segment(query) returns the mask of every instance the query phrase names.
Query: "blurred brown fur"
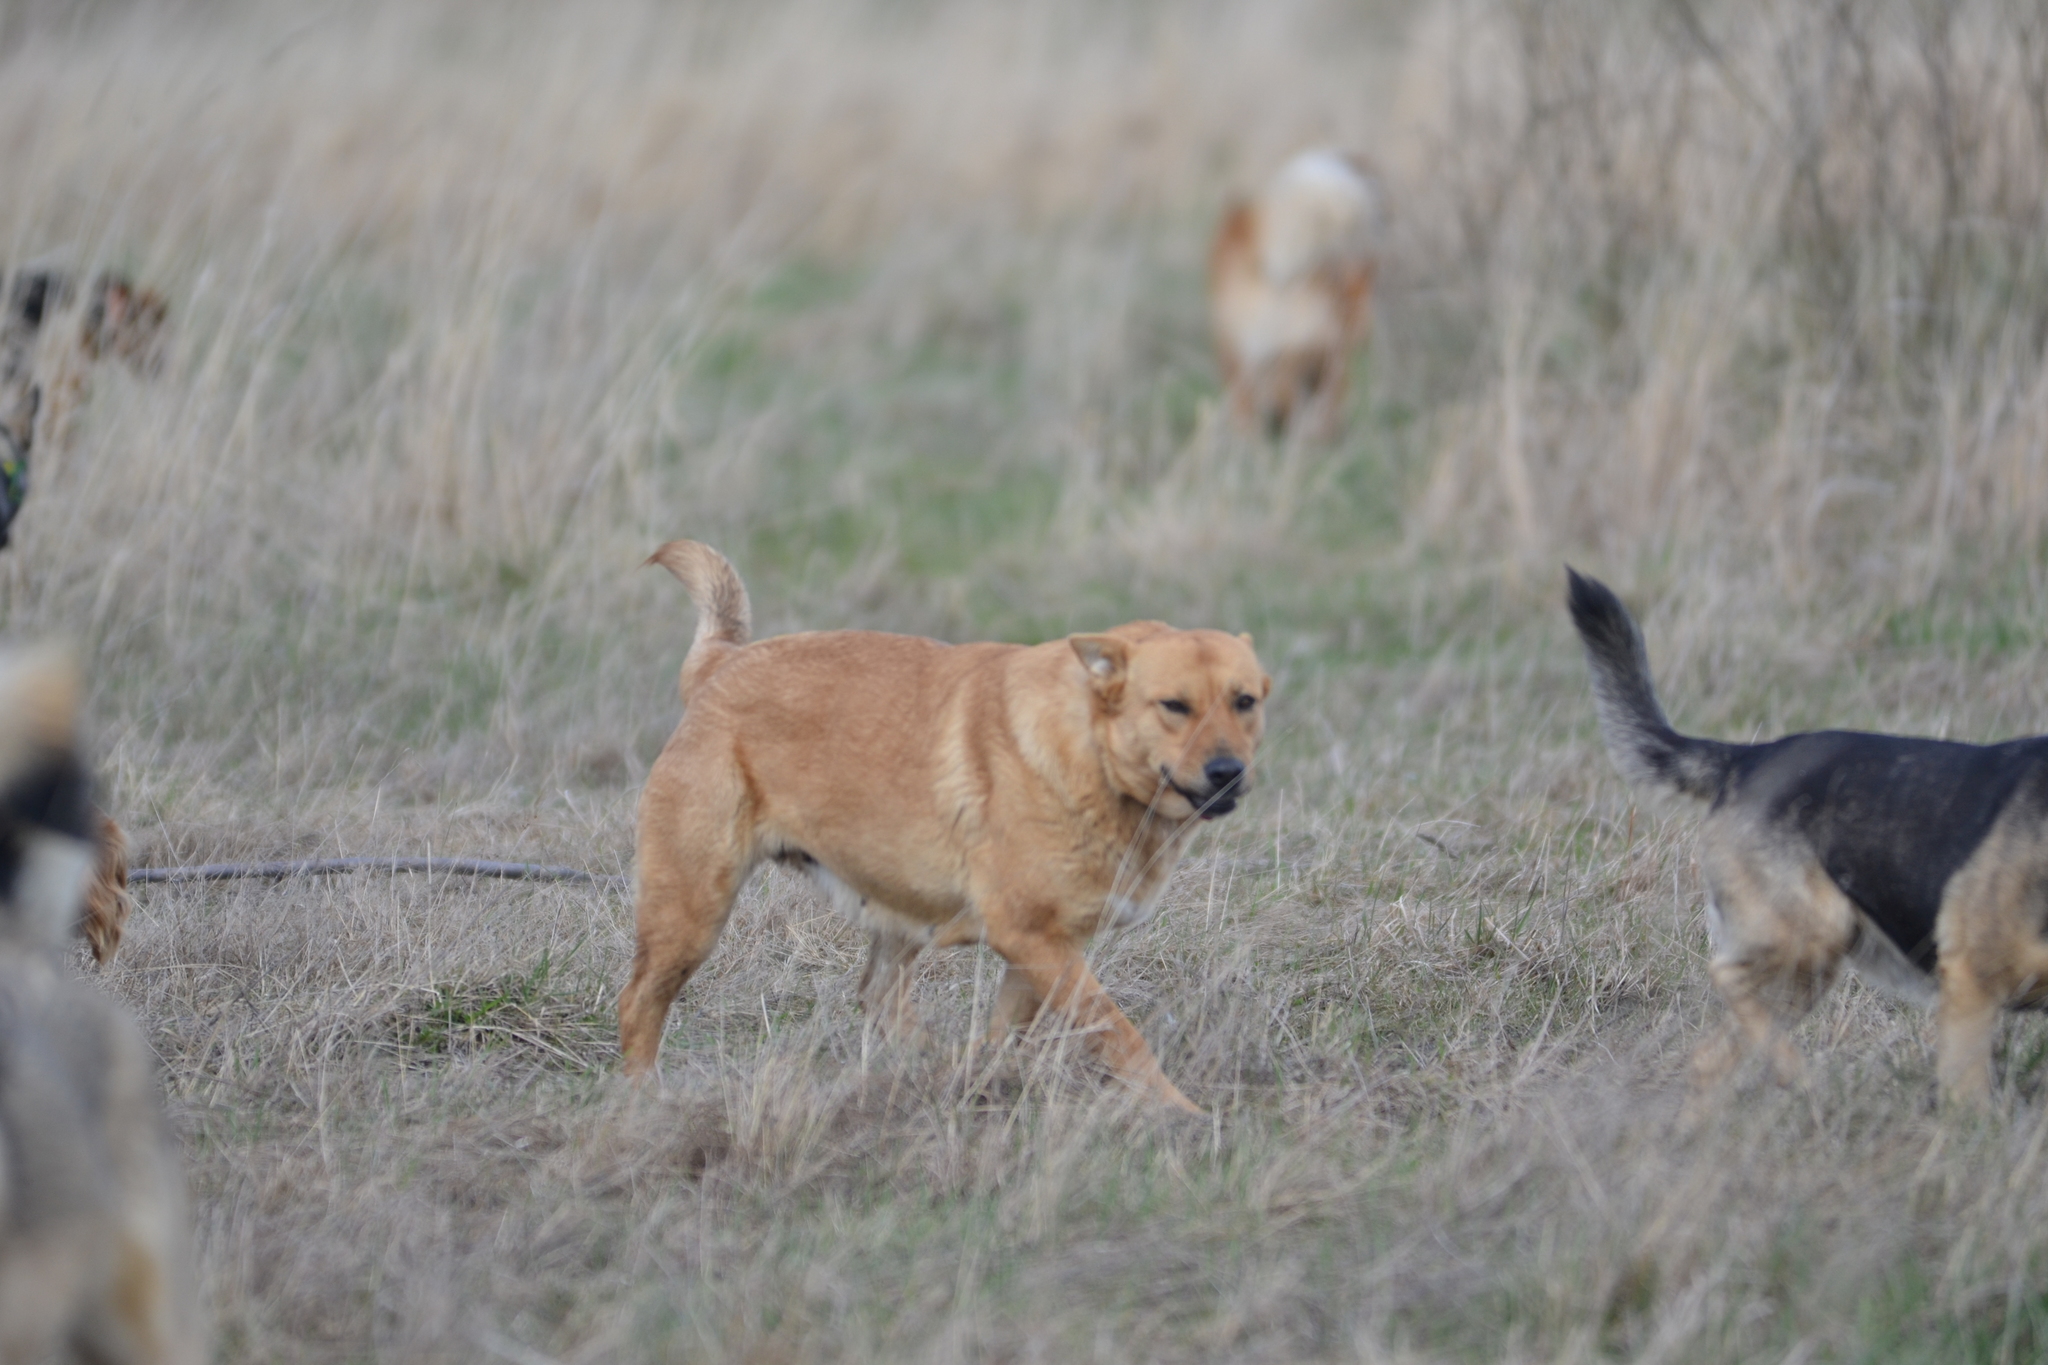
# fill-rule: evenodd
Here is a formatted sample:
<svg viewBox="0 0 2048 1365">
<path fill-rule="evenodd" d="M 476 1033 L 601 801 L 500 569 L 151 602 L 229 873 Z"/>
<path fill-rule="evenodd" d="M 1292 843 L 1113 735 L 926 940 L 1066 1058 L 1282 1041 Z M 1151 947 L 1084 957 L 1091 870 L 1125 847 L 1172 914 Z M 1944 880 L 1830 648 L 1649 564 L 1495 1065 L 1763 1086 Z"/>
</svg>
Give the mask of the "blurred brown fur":
<svg viewBox="0 0 2048 1365">
<path fill-rule="evenodd" d="M 1320 148 L 1296 155 L 1255 197 L 1230 204 L 1219 226 L 1208 265 L 1213 335 L 1233 417 L 1244 429 L 1262 428 L 1275 438 L 1302 428 L 1323 439 L 1334 437 L 1340 427 L 1350 355 L 1369 334 L 1371 294 L 1377 272 L 1382 190 L 1361 159 Z"/>
<path fill-rule="evenodd" d="M 87 887 L 78 929 L 86 940 L 96 964 L 110 964 L 118 950 L 126 923 L 132 910 L 132 897 L 128 889 L 127 844 L 121 827 L 102 810 L 94 810 L 95 862 Z"/>
</svg>

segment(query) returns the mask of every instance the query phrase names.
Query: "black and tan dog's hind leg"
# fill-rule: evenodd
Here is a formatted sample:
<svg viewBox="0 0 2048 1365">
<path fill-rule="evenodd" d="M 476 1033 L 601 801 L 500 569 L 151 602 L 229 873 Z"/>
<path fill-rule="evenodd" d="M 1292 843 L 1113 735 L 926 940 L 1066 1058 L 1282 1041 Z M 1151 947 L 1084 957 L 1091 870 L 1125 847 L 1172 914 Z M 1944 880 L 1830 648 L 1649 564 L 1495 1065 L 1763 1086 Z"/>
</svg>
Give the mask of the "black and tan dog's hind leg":
<svg viewBox="0 0 2048 1365">
<path fill-rule="evenodd" d="M 2044 809 L 2041 781 L 2022 786 L 1976 851 L 1948 882 L 1936 926 L 1936 1066 L 1943 1103 L 1968 1108 L 1988 1107 L 1993 1091 L 1992 1059 L 2002 1014 L 2007 1009 L 2048 1005 L 2048 942 L 2043 942 L 2043 926 L 2048 923 L 2048 809 Z"/>
<path fill-rule="evenodd" d="M 1704 1090 L 1722 1083 L 1751 1055 L 1765 1056 L 1780 1082 L 1803 1085 L 1806 1070 L 1791 1033 L 1834 985 L 1859 934 L 1858 913 L 1804 846 L 1738 806 L 1710 814 L 1701 832 L 1700 859 L 1709 889 L 1708 922 L 1712 951 L 1709 978 L 1730 1013 L 1718 1032 L 1696 1048 L 1691 1065 L 1696 1086 Z"/>
</svg>

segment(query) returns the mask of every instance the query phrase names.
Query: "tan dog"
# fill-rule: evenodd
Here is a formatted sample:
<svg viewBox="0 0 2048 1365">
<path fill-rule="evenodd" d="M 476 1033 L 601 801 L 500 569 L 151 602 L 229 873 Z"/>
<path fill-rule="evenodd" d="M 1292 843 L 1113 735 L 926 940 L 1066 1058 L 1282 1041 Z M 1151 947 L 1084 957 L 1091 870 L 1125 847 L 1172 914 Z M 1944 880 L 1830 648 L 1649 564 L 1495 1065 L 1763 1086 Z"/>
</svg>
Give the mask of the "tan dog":
<svg viewBox="0 0 2048 1365">
<path fill-rule="evenodd" d="M 1230 204 L 1219 226 L 1208 264 L 1212 330 L 1234 418 L 1245 428 L 1260 426 L 1279 437 L 1303 422 L 1320 438 L 1334 437 L 1341 417 L 1350 353 L 1369 335 L 1370 298 L 1377 271 L 1383 191 L 1360 159 L 1325 148 L 1298 153 L 1253 199 Z"/>
<path fill-rule="evenodd" d="M 947 643 L 868 631 L 803 632 L 748 644 L 749 604 L 737 572 L 715 549 L 677 540 L 651 556 L 686 585 L 700 618 L 681 676 L 685 716 L 651 771 L 640 802 L 637 844 L 637 942 L 632 974 L 620 1002 L 621 1046 L 629 1075 L 653 1070 L 669 1005 L 712 950 L 745 879 L 763 858 L 808 869 L 872 936 L 862 998 L 888 1027 L 914 1029 L 908 998 L 914 960 L 926 946 L 985 942 L 1008 962 L 994 1011 L 992 1038 L 1050 1009 L 1090 1032 L 1090 1042 L 1113 1075 L 1163 1101 L 1194 1111 L 1087 966 L 1082 947 L 1099 928 L 1147 920 L 1197 819 L 1228 813 L 1245 789 L 1271 683 L 1245 636 L 1142 622 L 1035 646 Z"/>
</svg>

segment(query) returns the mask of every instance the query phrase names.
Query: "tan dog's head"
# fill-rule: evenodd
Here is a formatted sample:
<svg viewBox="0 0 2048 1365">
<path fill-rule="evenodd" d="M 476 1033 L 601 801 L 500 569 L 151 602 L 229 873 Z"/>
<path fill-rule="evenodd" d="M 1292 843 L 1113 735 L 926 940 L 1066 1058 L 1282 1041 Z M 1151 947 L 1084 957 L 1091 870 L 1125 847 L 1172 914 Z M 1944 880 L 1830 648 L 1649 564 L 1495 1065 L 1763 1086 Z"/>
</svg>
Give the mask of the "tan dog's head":
<svg viewBox="0 0 2048 1365">
<path fill-rule="evenodd" d="M 1263 726 L 1265 703 L 1273 685 L 1252 650 L 1251 637 L 1210 630 L 1177 630 L 1157 622 L 1138 622 L 1105 633 L 1073 636 L 1068 640 L 1084 668 L 1093 697 L 1095 730 L 1112 782 L 1127 797 L 1153 805 L 1168 818 L 1212 818 L 1230 812 L 1249 786 L 1249 771 Z"/>
</svg>

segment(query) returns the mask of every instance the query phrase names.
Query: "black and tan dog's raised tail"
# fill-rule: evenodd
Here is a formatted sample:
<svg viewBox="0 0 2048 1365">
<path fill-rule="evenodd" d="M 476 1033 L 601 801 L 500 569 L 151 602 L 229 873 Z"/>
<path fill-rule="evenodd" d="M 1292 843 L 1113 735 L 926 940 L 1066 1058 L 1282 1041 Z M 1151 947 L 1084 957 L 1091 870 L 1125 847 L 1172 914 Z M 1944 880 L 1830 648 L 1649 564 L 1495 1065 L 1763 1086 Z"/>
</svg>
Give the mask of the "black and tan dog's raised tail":
<svg viewBox="0 0 2048 1365">
<path fill-rule="evenodd" d="M 1617 596 L 1606 585 L 1567 566 L 1569 610 L 1585 649 L 1591 673 L 1596 710 L 1605 746 L 1617 768 L 1631 785 L 1668 790 L 1709 802 L 1720 792 L 1734 761 L 1746 746 L 1681 735 L 1670 725 L 1655 695 L 1643 640 L 1638 627 Z"/>
</svg>

